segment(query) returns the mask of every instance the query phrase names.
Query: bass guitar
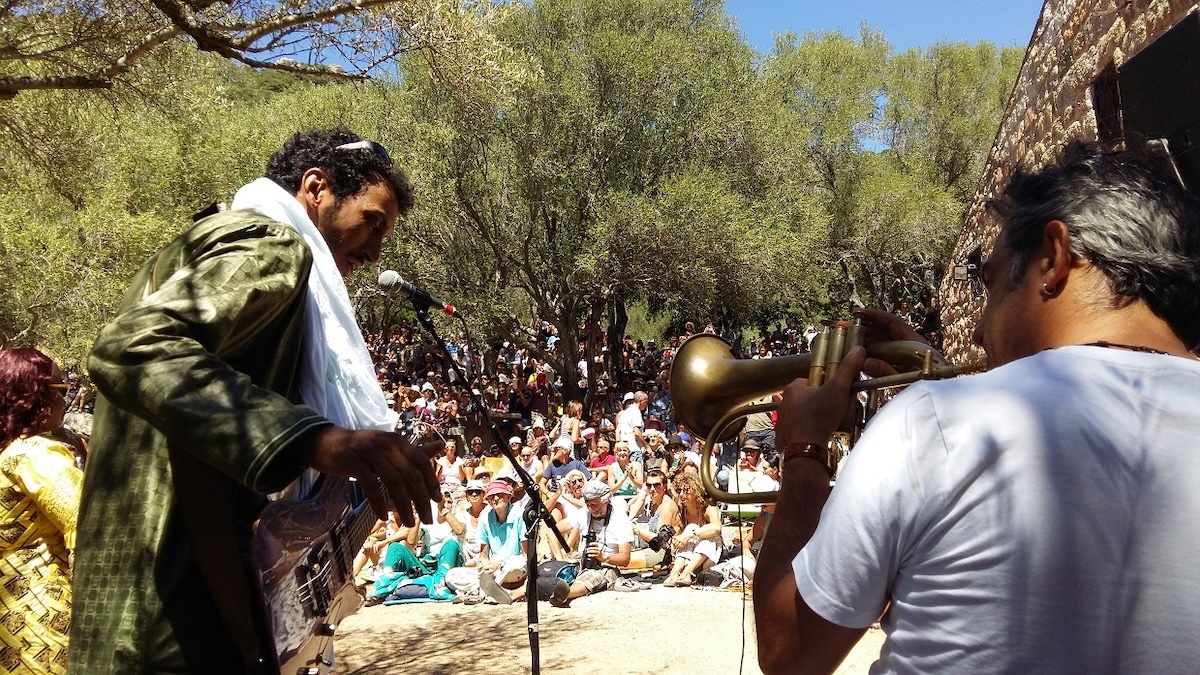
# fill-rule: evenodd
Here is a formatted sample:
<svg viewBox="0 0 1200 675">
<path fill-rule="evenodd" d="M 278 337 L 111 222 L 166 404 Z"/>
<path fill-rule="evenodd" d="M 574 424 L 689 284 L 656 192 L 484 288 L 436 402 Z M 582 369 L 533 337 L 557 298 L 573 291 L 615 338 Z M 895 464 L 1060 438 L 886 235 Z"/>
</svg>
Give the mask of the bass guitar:
<svg viewBox="0 0 1200 675">
<path fill-rule="evenodd" d="M 354 583 L 353 561 L 376 522 L 376 516 L 354 481 L 322 474 L 311 497 L 302 501 L 272 501 L 262 512 L 254 527 L 251 545 L 252 560 L 260 591 L 265 616 L 270 626 L 279 672 L 283 675 L 325 675 L 333 665 L 333 640 L 337 625 L 361 606 L 362 598 Z"/>
</svg>

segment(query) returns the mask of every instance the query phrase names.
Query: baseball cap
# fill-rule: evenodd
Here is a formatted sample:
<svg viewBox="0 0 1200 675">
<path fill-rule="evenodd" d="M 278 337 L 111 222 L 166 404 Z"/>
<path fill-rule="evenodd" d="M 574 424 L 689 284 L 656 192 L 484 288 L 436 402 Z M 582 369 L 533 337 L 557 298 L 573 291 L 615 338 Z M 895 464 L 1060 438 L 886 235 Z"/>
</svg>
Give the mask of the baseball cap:
<svg viewBox="0 0 1200 675">
<path fill-rule="evenodd" d="M 423 391 L 435 391 L 435 387 L 429 382 L 425 382 L 420 389 Z"/>
<path fill-rule="evenodd" d="M 665 474 L 666 472 L 666 464 L 663 459 L 653 458 L 646 461 L 645 468 L 646 473 L 654 472 L 656 471 Z"/>
<path fill-rule="evenodd" d="M 634 392 L 628 392 L 624 395 L 623 400 L 623 402 L 628 402 L 634 400 L 635 396 Z"/>
<path fill-rule="evenodd" d="M 486 489 L 486 485 L 483 480 L 472 479 L 467 481 L 465 488 L 466 491 L 478 490 L 482 491 Z"/>
<path fill-rule="evenodd" d="M 573 449 L 574 446 L 570 439 L 565 437 L 561 437 L 554 441 L 551 447 L 556 449 L 558 448 Z"/>
<path fill-rule="evenodd" d="M 681 436 L 677 434 L 673 434 L 668 440 L 667 445 L 669 446 L 674 445 L 678 445 L 683 446 L 684 442 Z"/>
<path fill-rule="evenodd" d="M 518 436 L 514 436 L 509 439 L 508 444 L 513 445 L 515 444 L 519 445 L 523 444 L 523 440 Z"/>
</svg>

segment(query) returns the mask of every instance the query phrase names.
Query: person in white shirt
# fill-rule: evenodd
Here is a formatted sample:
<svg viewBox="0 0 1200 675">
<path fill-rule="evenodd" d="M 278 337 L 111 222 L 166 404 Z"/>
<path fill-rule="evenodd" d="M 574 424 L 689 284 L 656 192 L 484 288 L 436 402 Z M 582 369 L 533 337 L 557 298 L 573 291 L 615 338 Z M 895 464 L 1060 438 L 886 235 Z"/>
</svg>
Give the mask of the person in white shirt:
<svg viewBox="0 0 1200 675">
<path fill-rule="evenodd" d="M 873 672 L 1147 672 L 1188 672 L 1200 661 L 1200 581 L 1200 537 L 1194 536 L 1200 513 L 1200 365 L 1194 355 L 1200 340 L 1200 204 L 1159 157 L 1072 144 L 1063 159 L 1033 174 L 1017 169 L 994 207 L 1003 224 L 981 274 L 988 298 L 973 339 L 987 353 L 990 373 L 911 386 L 877 413 L 846 461 L 831 495 L 829 485 L 837 464 L 827 442 L 851 401 L 850 386 L 865 364 L 875 376 L 891 369 L 853 349 L 827 384 L 813 389 L 800 379 L 785 387 L 776 431 L 784 462 L 781 491 L 754 579 L 760 667 L 767 673 L 832 672 L 869 625 L 881 617 L 887 638 Z M 863 310 L 871 338 L 919 339 L 897 316 Z"/>
<path fill-rule="evenodd" d="M 582 570 L 572 583 L 566 599 L 551 598 L 551 603 L 564 608 L 575 598 L 604 591 L 611 587 L 619 577 L 618 568 L 629 564 L 632 544 L 634 536 L 630 519 L 621 509 L 614 508 L 610 501 L 610 487 L 600 480 L 591 480 L 584 485 L 583 492 L 586 508 L 572 515 L 569 520 L 572 527 L 567 536 L 568 544 L 574 549 L 578 544 Z"/>
</svg>

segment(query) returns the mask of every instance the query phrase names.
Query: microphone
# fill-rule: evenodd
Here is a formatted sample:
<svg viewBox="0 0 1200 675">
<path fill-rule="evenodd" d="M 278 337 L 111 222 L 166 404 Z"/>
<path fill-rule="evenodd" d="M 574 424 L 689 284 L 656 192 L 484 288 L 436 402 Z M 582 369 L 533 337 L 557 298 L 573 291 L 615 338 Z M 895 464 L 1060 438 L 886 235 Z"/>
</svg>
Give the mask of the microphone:
<svg viewBox="0 0 1200 675">
<path fill-rule="evenodd" d="M 428 307 L 432 306 L 453 317 L 462 318 L 453 305 L 445 302 L 423 290 L 406 281 L 395 270 L 386 270 L 379 275 L 377 284 L 387 294 L 400 294 L 408 298 L 418 305 Z"/>
</svg>

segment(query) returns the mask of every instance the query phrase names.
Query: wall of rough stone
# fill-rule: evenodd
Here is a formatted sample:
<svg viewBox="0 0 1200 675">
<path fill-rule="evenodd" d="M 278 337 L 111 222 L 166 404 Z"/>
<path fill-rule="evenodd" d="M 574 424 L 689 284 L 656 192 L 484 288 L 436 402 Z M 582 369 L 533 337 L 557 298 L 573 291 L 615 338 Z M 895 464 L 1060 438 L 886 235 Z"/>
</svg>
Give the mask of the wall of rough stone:
<svg viewBox="0 0 1200 675">
<path fill-rule="evenodd" d="M 1092 85 L 1108 67 L 1119 66 L 1196 8 L 1200 2 L 1172 0 L 1047 0 L 1044 4 L 1015 87 L 989 157 L 987 165 L 965 218 L 963 230 L 956 244 L 953 261 L 958 264 L 980 246 L 985 254 L 990 250 L 1000 224 L 987 212 L 986 205 L 1006 182 L 1014 165 L 1035 169 L 1048 163 L 1065 142 L 1076 139 L 1097 140 L 1097 123 Z M 982 356 L 982 352 L 970 344 L 970 334 L 982 311 L 983 297 L 976 298 L 968 283 L 954 280 L 952 268 L 941 284 L 946 356 L 955 363 Z"/>
</svg>

